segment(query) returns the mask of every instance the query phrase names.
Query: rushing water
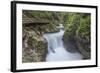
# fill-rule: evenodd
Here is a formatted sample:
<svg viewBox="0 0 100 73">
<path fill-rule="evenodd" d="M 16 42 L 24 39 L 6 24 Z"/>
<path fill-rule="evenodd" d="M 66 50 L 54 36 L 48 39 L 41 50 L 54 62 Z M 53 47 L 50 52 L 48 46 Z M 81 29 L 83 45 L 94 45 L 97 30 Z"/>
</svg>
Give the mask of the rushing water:
<svg viewBox="0 0 100 73">
<path fill-rule="evenodd" d="M 75 53 L 71 53 L 65 50 L 65 48 L 64 48 L 62 39 L 64 32 L 62 24 L 61 23 L 59 27 L 57 27 L 61 30 L 59 32 L 53 33 L 48 33 L 44 34 L 44 36 L 46 39 L 48 43 L 48 53 L 46 57 L 46 61 L 48 62 L 49 61 L 60 61 L 73 60 L 81 60 L 82 59 L 82 55 L 77 52 Z"/>
</svg>

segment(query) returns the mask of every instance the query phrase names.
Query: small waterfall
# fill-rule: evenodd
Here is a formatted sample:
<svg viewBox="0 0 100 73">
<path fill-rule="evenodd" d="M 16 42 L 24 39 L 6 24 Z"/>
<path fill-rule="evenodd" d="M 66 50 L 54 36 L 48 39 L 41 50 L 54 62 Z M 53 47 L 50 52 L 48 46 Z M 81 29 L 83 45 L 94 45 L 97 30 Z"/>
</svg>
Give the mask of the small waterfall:
<svg viewBox="0 0 100 73">
<path fill-rule="evenodd" d="M 48 62 L 49 61 L 60 61 L 73 60 L 81 60 L 82 59 L 82 55 L 78 53 L 71 53 L 65 50 L 65 48 L 64 48 L 62 39 L 64 32 L 64 28 L 62 24 L 60 24 L 58 28 L 59 28 L 60 31 L 55 33 L 48 33 L 44 34 L 44 36 L 46 39 L 48 43 L 48 53 L 46 57 L 46 61 Z"/>
</svg>

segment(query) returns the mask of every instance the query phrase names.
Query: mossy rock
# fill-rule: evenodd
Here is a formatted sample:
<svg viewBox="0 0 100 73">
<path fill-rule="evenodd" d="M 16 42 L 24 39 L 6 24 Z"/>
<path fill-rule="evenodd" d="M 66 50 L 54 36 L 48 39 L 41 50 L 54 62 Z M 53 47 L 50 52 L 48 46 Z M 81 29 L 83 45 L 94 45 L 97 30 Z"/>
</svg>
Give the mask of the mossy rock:
<svg viewBox="0 0 100 73">
<path fill-rule="evenodd" d="M 87 13 L 81 13 L 83 14 L 75 13 L 72 14 L 68 14 L 70 15 L 68 21 L 66 25 L 67 27 L 64 28 L 66 29 L 63 37 L 63 41 L 66 46 L 67 46 L 67 51 L 69 47 L 71 49 L 76 49 L 78 51 L 82 54 L 84 59 L 90 59 L 91 57 L 91 49 L 90 45 L 91 47 L 90 41 L 91 43 L 91 39 L 90 34 L 91 36 L 90 30 L 91 32 L 90 28 L 91 24 L 90 26 L 91 22 L 91 15 Z"/>
<path fill-rule="evenodd" d="M 31 30 L 26 31 L 28 32 L 24 32 L 22 33 L 26 33 L 26 38 L 24 40 L 27 40 L 26 44 L 29 46 L 25 47 L 23 45 L 23 51 L 22 55 L 23 53 L 23 58 L 22 59 L 23 63 L 32 62 L 40 62 L 45 61 L 46 56 L 47 52 L 47 41 L 46 41 L 44 37 L 43 39 L 43 36 L 38 34 L 38 33 L 33 30 L 30 29 L 32 28 L 28 28 Z M 22 42 L 25 43 L 24 41 Z M 38 30 L 37 29 L 37 31 L 38 31 Z"/>
</svg>

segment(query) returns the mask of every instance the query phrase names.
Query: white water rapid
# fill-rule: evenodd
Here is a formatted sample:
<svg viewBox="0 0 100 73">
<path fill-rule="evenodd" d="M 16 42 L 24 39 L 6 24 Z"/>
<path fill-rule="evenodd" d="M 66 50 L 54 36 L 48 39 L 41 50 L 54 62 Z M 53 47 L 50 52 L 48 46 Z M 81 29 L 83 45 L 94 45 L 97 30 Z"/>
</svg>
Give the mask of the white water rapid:
<svg viewBox="0 0 100 73">
<path fill-rule="evenodd" d="M 61 30 L 59 32 L 53 33 L 48 33 L 44 34 L 44 36 L 46 39 L 48 43 L 48 52 L 46 58 L 46 62 L 53 61 L 60 61 L 73 60 L 81 60 L 82 59 L 82 55 L 77 52 L 75 53 L 71 53 L 65 50 L 64 46 L 63 45 L 62 37 L 64 33 L 63 26 L 61 23 L 59 27 L 57 27 Z"/>
</svg>

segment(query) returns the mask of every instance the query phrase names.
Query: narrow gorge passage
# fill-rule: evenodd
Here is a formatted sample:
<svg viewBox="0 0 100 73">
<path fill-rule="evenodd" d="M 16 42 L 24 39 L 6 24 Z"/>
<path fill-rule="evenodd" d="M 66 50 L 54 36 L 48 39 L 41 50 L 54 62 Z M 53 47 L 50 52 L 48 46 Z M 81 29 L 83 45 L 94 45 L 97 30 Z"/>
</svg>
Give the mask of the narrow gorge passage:
<svg viewBox="0 0 100 73">
<path fill-rule="evenodd" d="M 48 44 L 48 52 L 46 58 L 46 62 L 53 61 L 61 61 L 74 60 L 81 60 L 82 59 L 82 55 L 81 54 L 77 52 L 75 53 L 71 53 L 67 51 L 66 50 L 63 45 L 63 43 L 62 38 L 64 33 L 64 29 L 62 28 L 64 28 L 62 24 L 61 23 L 59 27 L 58 27 L 60 31 L 59 32 L 51 33 L 46 33 L 44 34 L 44 38 L 47 40 Z"/>
</svg>

